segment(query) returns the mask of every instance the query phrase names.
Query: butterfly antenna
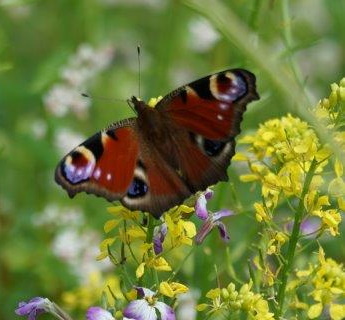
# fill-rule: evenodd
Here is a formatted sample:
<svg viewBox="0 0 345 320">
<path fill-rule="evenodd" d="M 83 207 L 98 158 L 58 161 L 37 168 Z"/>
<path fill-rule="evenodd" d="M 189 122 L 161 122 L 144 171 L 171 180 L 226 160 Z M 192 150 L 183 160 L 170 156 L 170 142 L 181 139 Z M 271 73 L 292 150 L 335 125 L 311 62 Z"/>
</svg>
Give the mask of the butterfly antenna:
<svg viewBox="0 0 345 320">
<path fill-rule="evenodd" d="M 128 98 L 127 103 L 134 113 L 137 114 L 137 112 L 134 107 L 130 99 L 129 100 Z"/>
<path fill-rule="evenodd" d="M 126 100 L 120 99 L 108 98 L 106 97 L 94 96 L 88 93 L 83 92 L 82 91 L 81 96 L 87 98 L 94 100 L 100 100 L 110 102 L 126 102 Z"/>
<path fill-rule="evenodd" d="M 138 97 L 140 100 L 141 96 L 141 70 L 140 55 L 141 51 L 140 49 L 140 45 L 138 45 L 137 48 L 138 64 Z"/>
</svg>

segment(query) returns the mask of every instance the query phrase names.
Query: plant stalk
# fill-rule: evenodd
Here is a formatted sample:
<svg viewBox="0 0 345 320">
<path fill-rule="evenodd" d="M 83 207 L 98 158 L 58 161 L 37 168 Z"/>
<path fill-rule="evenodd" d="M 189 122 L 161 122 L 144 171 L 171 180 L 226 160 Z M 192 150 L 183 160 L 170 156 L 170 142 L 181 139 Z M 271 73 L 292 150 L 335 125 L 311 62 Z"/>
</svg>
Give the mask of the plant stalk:
<svg viewBox="0 0 345 320">
<path fill-rule="evenodd" d="M 277 297 L 278 305 L 275 316 L 278 320 L 283 311 L 285 296 L 286 287 L 289 274 L 293 265 L 295 253 L 299 237 L 300 232 L 300 228 L 303 216 L 304 210 L 304 199 L 309 190 L 310 185 L 316 169 L 318 163 L 314 157 L 308 172 L 307 173 L 302 192 L 298 207 L 295 213 L 295 217 L 292 231 L 290 237 L 288 249 L 287 254 L 286 261 L 283 266 L 281 272 L 281 285 L 280 285 Z"/>
</svg>

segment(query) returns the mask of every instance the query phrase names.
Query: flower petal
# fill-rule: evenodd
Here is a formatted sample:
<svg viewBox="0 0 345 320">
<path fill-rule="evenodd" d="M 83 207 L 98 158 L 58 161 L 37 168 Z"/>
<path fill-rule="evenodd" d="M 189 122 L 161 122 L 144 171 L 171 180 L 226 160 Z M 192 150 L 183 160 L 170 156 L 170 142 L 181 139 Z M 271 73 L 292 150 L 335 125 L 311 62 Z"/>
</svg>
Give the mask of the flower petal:
<svg viewBox="0 0 345 320">
<path fill-rule="evenodd" d="M 174 320 L 176 319 L 174 311 L 171 307 L 164 303 L 159 301 L 158 300 L 155 304 L 155 306 L 159 311 L 161 316 L 161 320 Z"/>
<path fill-rule="evenodd" d="M 126 317 L 136 320 L 157 320 L 157 317 L 156 312 L 154 307 L 150 306 L 148 302 L 146 300 L 142 299 L 143 300 L 135 300 L 129 303 L 127 307 L 124 309 L 123 314 Z"/>
<path fill-rule="evenodd" d="M 221 237 L 224 242 L 228 242 L 230 239 L 230 237 L 227 231 L 226 227 L 223 222 L 218 221 L 214 223 L 216 224 L 214 225 L 217 225 L 219 232 Z"/>
<path fill-rule="evenodd" d="M 87 320 L 115 320 L 111 313 L 104 309 L 96 306 L 97 307 L 91 307 L 87 310 L 86 317 Z"/>
<path fill-rule="evenodd" d="M 205 196 L 203 193 L 197 200 L 195 206 L 195 210 L 197 217 L 203 220 L 206 220 L 208 216 L 208 213 L 206 205 L 207 205 L 207 201 Z"/>
<path fill-rule="evenodd" d="M 137 286 L 133 288 L 138 291 L 137 292 L 138 297 L 143 298 L 148 297 L 152 297 L 157 293 L 153 291 L 144 287 L 139 287 Z"/>
<path fill-rule="evenodd" d="M 219 211 L 214 213 L 213 216 L 213 221 L 219 220 L 220 219 L 224 217 L 234 215 L 234 212 L 230 210 L 224 209 L 223 209 Z"/>
<path fill-rule="evenodd" d="M 165 237 L 167 233 L 167 227 L 166 223 L 163 223 L 163 224 L 155 228 L 154 233 L 153 242 L 154 246 L 153 246 L 155 254 L 157 255 L 161 253 L 163 250 L 163 243 L 165 239 Z"/>
<path fill-rule="evenodd" d="M 51 303 L 49 299 L 40 297 L 36 297 L 27 302 L 20 302 L 17 309 L 15 310 L 15 314 L 23 316 L 24 315 L 29 315 L 28 319 L 31 320 L 35 320 L 37 315 L 38 315 L 48 310 Z"/>
<path fill-rule="evenodd" d="M 204 194 L 206 199 L 206 200 L 210 200 L 213 196 L 214 192 L 212 189 L 208 188 L 207 188 Z"/>
</svg>

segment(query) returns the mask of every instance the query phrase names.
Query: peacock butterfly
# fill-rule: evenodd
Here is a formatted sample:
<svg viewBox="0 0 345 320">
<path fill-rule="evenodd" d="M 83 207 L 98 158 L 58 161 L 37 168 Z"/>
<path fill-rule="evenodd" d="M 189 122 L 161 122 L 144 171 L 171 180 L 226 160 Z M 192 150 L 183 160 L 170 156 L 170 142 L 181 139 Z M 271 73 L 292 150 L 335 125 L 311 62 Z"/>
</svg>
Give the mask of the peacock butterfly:
<svg viewBox="0 0 345 320">
<path fill-rule="evenodd" d="M 187 197 L 220 181 L 228 180 L 226 170 L 235 151 L 235 137 L 239 134 L 242 117 L 248 103 L 259 98 L 256 88 L 254 75 L 245 69 L 231 69 L 210 75 L 183 86 L 165 96 L 154 108 L 149 107 L 146 103 L 133 96 L 130 101 L 137 113 L 137 117 L 122 120 L 97 133 L 68 153 L 57 166 L 54 179 L 73 197 L 79 192 L 91 193 L 105 198 L 109 201 L 119 200 L 126 208 L 150 212 L 157 219 L 168 209 L 183 202 Z"/>
</svg>

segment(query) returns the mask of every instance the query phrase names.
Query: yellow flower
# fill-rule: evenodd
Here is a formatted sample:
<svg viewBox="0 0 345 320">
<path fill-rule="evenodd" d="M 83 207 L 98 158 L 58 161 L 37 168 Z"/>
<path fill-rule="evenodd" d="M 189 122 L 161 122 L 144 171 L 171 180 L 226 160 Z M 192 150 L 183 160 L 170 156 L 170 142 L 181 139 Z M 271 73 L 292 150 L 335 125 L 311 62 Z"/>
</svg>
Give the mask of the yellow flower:
<svg viewBox="0 0 345 320">
<path fill-rule="evenodd" d="M 337 304 L 331 304 L 330 307 L 330 315 L 332 320 L 341 320 L 345 318 L 345 305 Z"/>
<path fill-rule="evenodd" d="M 166 243 L 170 243 L 172 248 L 181 246 L 182 245 L 192 245 L 193 241 L 192 240 L 196 233 L 196 228 L 193 222 L 182 219 L 181 215 L 183 214 L 181 210 L 180 213 L 172 212 L 173 213 L 168 212 L 165 216 L 165 221 L 167 226 L 168 232 L 166 240 L 165 239 Z"/>
<path fill-rule="evenodd" d="M 308 270 L 303 270 L 298 272 L 297 275 L 300 279 L 304 278 L 306 283 L 310 283 L 313 289 L 310 294 L 316 303 L 311 305 L 308 310 L 308 318 L 313 319 L 319 317 L 325 307 L 329 307 L 330 316 L 332 320 L 344 319 L 345 313 L 345 304 L 339 304 L 339 300 L 344 298 L 345 294 L 345 270 L 342 264 L 336 263 L 333 259 L 325 257 L 324 250 L 320 246 L 318 256 L 318 264 L 310 266 Z"/>
<path fill-rule="evenodd" d="M 308 313 L 307 313 L 309 318 L 312 319 L 319 317 L 323 309 L 323 307 L 322 303 L 318 303 L 313 305 L 308 309 Z"/>
<path fill-rule="evenodd" d="M 107 227 L 107 231 L 105 231 L 106 233 L 112 230 L 111 226 L 112 227 L 116 227 L 120 222 L 124 220 L 135 221 L 139 222 L 140 212 L 141 211 L 132 211 L 122 206 L 115 206 L 111 207 L 107 208 L 108 213 L 112 214 L 117 219 L 109 220 L 113 222 L 108 222 L 106 223 Z"/>
<path fill-rule="evenodd" d="M 274 320 L 273 313 L 269 312 L 268 302 L 263 298 L 261 294 L 254 293 L 252 290 L 252 282 L 250 281 L 249 283 L 245 284 L 237 291 L 235 286 L 232 282 L 225 288 L 216 288 L 211 290 L 206 294 L 206 298 L 210 299 L 212 303 L 199 305 L 197 309 L 201 311 L 206 309 L 210 309 L 209 313 L 214 313 L 220 310 L 227 311 L 233 315 L 237 311 L 247 314 L 249 319 L 262 320 Z"/>
<path fill-rule="evenodd" d="M 115 276 L 111 275 L 104 278 L 100 272 L 95 272 L 90 274 L 88 281 L 85 285 L 70 291 L 64 292 L 62 295 L 62 300 L 67 308 L 72 309 L 79 309 L 84 310 L 99 301 L 99 297 L 104 293 L 107 300 L 106 300 L 109 305 L 113 305 L 115 301 L 113 296 L 114 294 L 116 299 L 125 299 L 121 291 L 119 279 Z M 110 287 L 111 293 L 109 290 Z"/>
<path fill-rule="evenodd" d="M 256 202 L 255 201 L 254 206 L 256 213 L 256 218 L 258 222 L 264 221 L 266 222 L 270 220 L 271 218 L 271 216 L 267 208 L 262 205 L 261 203 Z"/>
<path fill-rule="evenodd" d="M 100 249 L 101 253 L 98 255 L 96 259 L 98 260 L 102 260 L 107 257 L 108 257 L 109 253 L 109 247 L 115 242 L 116 238 L 114 237 L 110 238 L 107 238 L 102 241 L 100 245 Z"/>
<path fill-rule="evenodd" d="M 161 282 L 159 288 L 160 293 L 171 298 L 173 298 L 177 296 L 178 294 L 185 293 L 189 290 L 188 287 L 180 283 L 176 282 Z"/>
<path fill-rule="evenodd" d="M 152 268 L 158 271 L 171 271 L 172 269 L 171 267 L 166 260 L 162 257 L 149 257 L 137 267 L 136 272 L 136 276 L 137 278 L 141 278 L 144 274 L 145 270 L 145 267 L 150 268 Z"/>
<path fill-rule="evenodd" d="M 284 233 L 279 231 L 273 231 L 273 234 L 269 236 L 271 236 L 271 238 L 268 243 L 267 246 L 268 247 L 267 252 L 268 255 L 277 254 L 279 254 L 282 246 L 288 239 L 288 236 Z"/>
</svg>

